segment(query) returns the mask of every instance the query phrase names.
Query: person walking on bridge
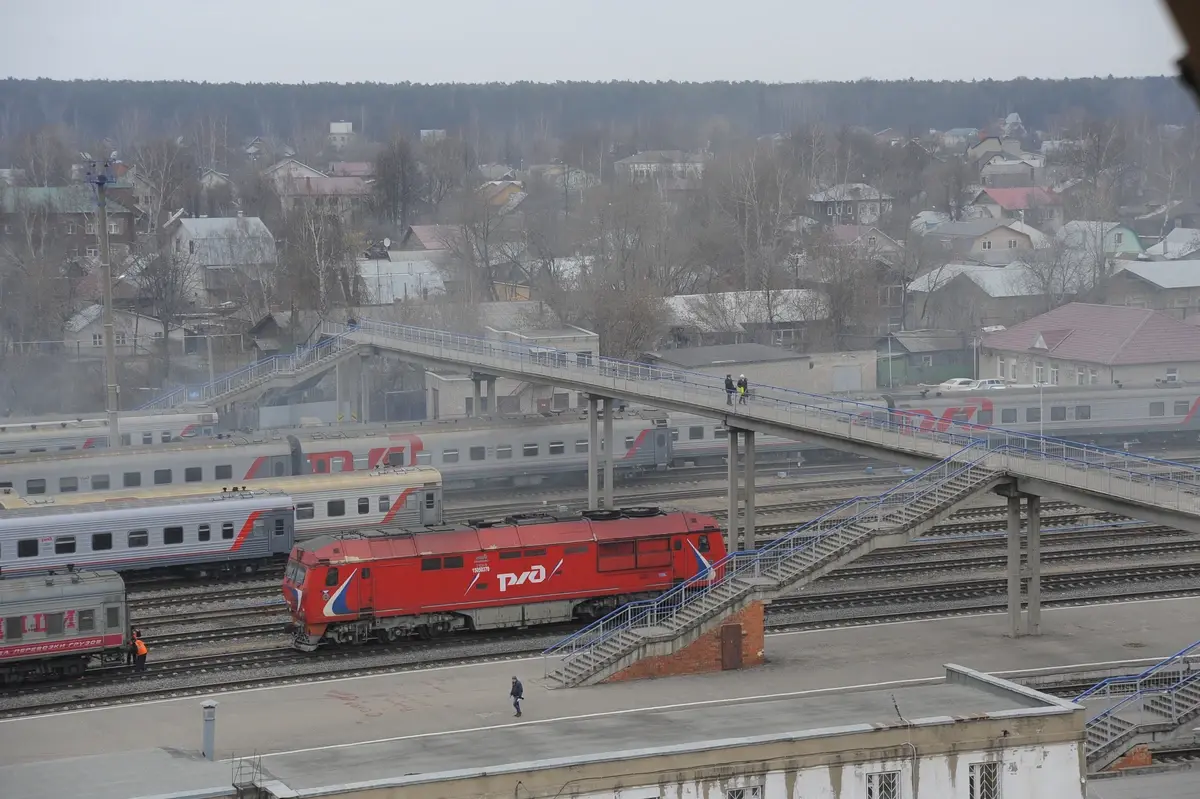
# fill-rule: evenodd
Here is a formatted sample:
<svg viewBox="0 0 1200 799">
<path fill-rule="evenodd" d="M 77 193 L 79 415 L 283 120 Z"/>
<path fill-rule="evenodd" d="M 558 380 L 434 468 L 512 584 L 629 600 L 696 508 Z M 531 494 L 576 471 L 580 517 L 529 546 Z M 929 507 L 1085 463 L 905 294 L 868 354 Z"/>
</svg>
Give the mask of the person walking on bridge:
<svg viewBox="0 0 1200 799">
<path fill-rule="evenodd" d="M 727 405 L 733 405 L 733 397 L 736 391 L 736 387 L 731 375 L 727 373 L 724 383 L 727 396 Z"/>
</svg>

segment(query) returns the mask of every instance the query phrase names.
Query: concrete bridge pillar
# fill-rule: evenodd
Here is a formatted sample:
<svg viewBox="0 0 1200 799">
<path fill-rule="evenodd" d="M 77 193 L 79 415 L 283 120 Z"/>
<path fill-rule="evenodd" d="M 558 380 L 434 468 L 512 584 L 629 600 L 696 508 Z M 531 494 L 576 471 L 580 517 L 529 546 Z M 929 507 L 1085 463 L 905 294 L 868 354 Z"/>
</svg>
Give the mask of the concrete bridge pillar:
<svg viewBox="0 0 1200 799">
<path fill-rule="evenodd" d="M 755 484 L 756 456 L 755 431 L 746 430 L 742 433 L 744 440 L 745 460 L 745 513 L 743 541 L 743 549 L 750 551 L 756 549 L 755 524 Z"/>
<path fill-rule="evenodd" d="M 588 395 L 587 403 L 588 407 L 589 434 L 588 441 L 588 475 L 587 479 L 588 497 L 588 509 L 595 509 L 599 508 L 598 487 L 598 465 L 599 445 L 598 422 L 598 398 L 593 395 Z"/>
<path fill-rule="evenodd" d="M 738 443 L 739 429 L 730 427 L 728 431 L 728 438 L 727 473 L 728 477 L 727 546 L 727 551 L 735 551 L 743 548 L 738 545 L 739 525 L 739 483 L 738 460 Z"/>
<path fill-rule="evenodd" d="M 996 489 L 1007 498 L 1007 598 L 1009 633 L 1013 638 L 1022 635 L 1022 605 L 1024 599 L 1025 606 L 1024 635 L 1040 635 L 1041 570 L 1040 555 L 1040 496 L 1019 492 L 1014 484 Z M 1021 500 L 1026 502 L 1025 563 L 1022 569 Z M 1027 579 L 1023 596 L 1023 583 Z"/>
<path fill-rule="evenodd" d="M 613 484 L 614 466 L 614 454 L 615 448 L 613 426 L 613 421 L 616 405 L 615 399 L 606 398 L 604 404 L 604 489 L 605 509 L 614 509 L 614 488 Z"/>
<path fill-rule="evenodd" d="M 493 376 L 486 377 L 487 391 L 487 412 L 494 416 L 498 414 L 498 400 L 496 392 L 496 388 L 497 378 Z"/>
<path fill-rule="evenodd" d="M 482 380 L 478 377 L 472 374 L 473 392 L 473 399 L 471 417 L 477 417 L 481 416 L 481 412 L 480 408 L 481 402 L 481 384 Z"/>
<path fill-rule="evenodd" d="M 1015 638 L 1020 635 L 1021 599 L 1021 541 L 1020 537 L 1021 527 L 1021 517 L 1020 513 L 1021 495 L 1015 493 L 1007 498 L 1007 582 L 1008 618 L 1010 635 Z"/>
<path fill-rule="evenodd" d="M 1041 574 L 1040 553 L 1040 497 L 1035 495 L 1027 495 L 1027 560 L 1029 573 L 1027 602 L 1026 635 L 1040 635 L 1040 578 Z"/>
</svg>

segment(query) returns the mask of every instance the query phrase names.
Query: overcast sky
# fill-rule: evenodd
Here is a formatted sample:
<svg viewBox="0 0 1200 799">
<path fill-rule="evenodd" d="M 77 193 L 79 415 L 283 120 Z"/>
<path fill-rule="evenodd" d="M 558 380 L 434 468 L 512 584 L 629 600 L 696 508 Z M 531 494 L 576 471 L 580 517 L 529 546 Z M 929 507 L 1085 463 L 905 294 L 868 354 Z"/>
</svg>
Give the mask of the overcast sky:
<svg viewBox="0 0 1200 799">
<path fill-rule="evenodd" d="M 0 0 L 5 43 L 0 49 L 0 75 L 25 78 L 189 79 L 216 82 L 441 82 L 595 80 L 759 80 L 778 82 L 872 78 L 962 79 L 1172 74 L 1182 45 L 1159 0 L 722 0 L 266 0 L 204 0 L 180 3 L 158 0 Z"/>
</svg>

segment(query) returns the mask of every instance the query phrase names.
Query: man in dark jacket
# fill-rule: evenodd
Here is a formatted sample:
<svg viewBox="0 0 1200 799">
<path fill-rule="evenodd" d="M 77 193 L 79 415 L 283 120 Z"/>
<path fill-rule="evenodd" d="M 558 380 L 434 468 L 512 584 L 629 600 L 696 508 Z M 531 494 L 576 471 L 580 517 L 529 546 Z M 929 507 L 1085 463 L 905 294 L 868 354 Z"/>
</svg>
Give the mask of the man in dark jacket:
<svg viewBox="0 0 1200 799">
<path fill-rule="evenodd" d="M 733 397 L 736 391 L 736 387 L 731 375 L 727 373 L 724 384 L 727 395 L 727 405 L 733 405 Z"/>
<path fill-rule="evenodd" d="M 515 712 L 515 717 L 521 717 L 522 715 L 520 704 L 523 699 L 523 688 L 522 683 L 513 675 L 511 683 L 510 698 L 511 696 Z"/>
</svg>

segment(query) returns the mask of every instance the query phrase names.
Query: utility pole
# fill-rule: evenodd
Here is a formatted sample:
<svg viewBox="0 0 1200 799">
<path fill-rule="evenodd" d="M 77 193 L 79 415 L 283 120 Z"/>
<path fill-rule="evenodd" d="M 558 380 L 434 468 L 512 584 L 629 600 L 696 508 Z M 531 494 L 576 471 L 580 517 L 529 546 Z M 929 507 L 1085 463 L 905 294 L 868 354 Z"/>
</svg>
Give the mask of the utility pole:
<svg viewBox="0 0 1200 799">
<path fill-rule="evenodd" d="M 103 324 L 105 349 L 106 405 L 109 433 L 109 447 L 120 448 L 122 443 L 119 426 L 118 399 L 119 387 L 117 378 L 111 271 L 111 258 L 106 203 L 106 185 L 113 181 L 110 172 L 110 165 L 106 161 L 103 170 L 98 170 L 94 161 L 87 176 L 88 182 L 96 186 L 97 195 L 101 277 L 103 293 Z"/>
</svg>

